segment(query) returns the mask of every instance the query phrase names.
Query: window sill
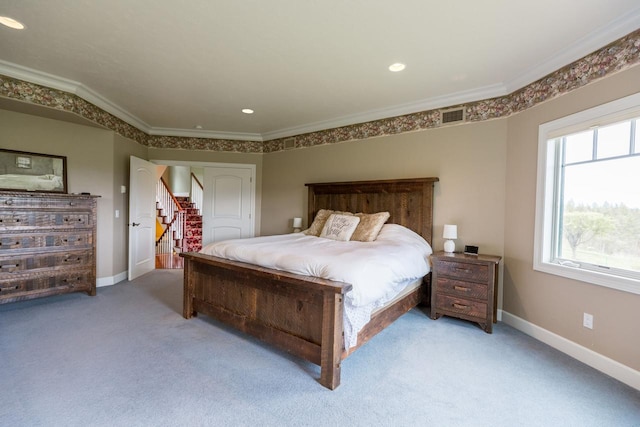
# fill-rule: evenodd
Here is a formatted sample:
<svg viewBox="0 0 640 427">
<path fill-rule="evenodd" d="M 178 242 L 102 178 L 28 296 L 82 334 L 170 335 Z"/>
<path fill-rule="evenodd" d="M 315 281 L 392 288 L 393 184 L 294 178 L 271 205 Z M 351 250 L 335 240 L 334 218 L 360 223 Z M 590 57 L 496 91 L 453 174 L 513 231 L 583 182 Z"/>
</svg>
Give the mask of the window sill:
<svg viewBox="0 0 640 427">
<path fill-rule="evenodd" d="M 534 270 L 551 274 L 609 288 L 640 295 L 640 281 L 629 278 L 578 268 L 545 262 L 534 262 Z"/>
</svg>

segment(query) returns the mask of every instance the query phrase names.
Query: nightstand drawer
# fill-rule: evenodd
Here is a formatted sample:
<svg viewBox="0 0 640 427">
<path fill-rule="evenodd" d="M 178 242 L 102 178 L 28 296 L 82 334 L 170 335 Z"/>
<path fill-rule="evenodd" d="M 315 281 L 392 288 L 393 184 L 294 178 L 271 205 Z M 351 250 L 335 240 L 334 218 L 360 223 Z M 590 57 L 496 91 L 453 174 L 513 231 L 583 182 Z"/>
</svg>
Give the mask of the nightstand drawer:
<svg viewBox="0 0 640 427">
<path fill-rule="evenodd" d="M 438 274 L 463 279 L 468 279 L 480 282 L 487 283 L 489 276 L 489 269 L 487 265 L 482 265 L 467 263 L 453 262 L 438 260 Z"/>
<path fill-rule="evenodd" d="M 443 277 L 437 277 L 437 288 L 439 292 L 465 298 L 473 298 L 486 300 L 488 296 L 488 286 L 484 284 L 455 280 Z"/>
<path fill-rule="evenodd" d="M 480 319 L 485 319 L 487 316 L 487 304 L 482 302 L 468 300 L 438 293 L 436 296 L 436 303 L 438 307 L 444 311 L 448 311 L 466 315 L 467 316 L 476 317 Z"/>
</svg>

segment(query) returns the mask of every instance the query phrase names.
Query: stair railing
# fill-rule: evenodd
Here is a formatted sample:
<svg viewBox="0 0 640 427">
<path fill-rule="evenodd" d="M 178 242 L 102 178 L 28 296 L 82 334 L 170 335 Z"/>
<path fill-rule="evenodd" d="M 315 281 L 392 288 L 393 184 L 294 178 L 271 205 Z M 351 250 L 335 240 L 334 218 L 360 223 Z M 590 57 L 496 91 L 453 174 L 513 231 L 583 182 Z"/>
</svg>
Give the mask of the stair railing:
<svg viewBox="0 0 640 427">
<path fill-rule="evenodd" d="M 197 178 L 192 172 L 191 175 L 191 201 L 194 205 L 195 208 L 199 209 L 199 212 L 202 212 L 203 196 L 203 186 Z"/>
<path fill-rule="evenodd" d="M 160 178 L 156 187 L 156 198 L 157 206 L 162 216 L 170 219 L 164 231 L 156 243 L 156 254 L 171 253 L 175 250 L 181 252 L 183 245 L 184 231 L 186 223 L 186 212 L 182 207 L 168 187 L 164 179 Z"/>
</svg>

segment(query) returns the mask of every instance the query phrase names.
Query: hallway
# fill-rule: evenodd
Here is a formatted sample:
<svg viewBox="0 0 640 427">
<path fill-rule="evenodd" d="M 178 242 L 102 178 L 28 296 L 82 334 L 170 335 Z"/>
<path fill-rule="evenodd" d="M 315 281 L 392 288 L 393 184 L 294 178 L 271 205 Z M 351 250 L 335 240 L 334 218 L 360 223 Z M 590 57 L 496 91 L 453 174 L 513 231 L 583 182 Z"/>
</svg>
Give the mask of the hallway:
<svg viewBox="0 0 640 427">
<path fill-rule="evenodd" d="M 184 264 L 183 259 L 177 254 L 156 254 L 155 267 L 157 269 L 182 269 Z"/>
</svg>

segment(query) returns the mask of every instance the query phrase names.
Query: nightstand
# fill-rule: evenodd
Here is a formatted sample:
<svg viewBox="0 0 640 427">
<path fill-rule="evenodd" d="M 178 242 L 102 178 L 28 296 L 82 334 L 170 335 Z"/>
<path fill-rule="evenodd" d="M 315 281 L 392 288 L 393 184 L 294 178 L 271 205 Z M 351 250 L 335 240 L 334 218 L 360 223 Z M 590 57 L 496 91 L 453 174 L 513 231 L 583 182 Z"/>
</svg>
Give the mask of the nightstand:
<svg viewBox="0 0 640 427">
<path fill-rule="evenodd" d="M 501 257 L 490 255 L 468 255 L 460 253 L 435 252 L 431 257 L 432 264 L 431 319 L 437 319 L 443 315 L 455 317 L 479 323 L 486 333 L 492 333 L 492 324 L 497 321 L 497 301 L 498 267 Z"/>
</svg>

